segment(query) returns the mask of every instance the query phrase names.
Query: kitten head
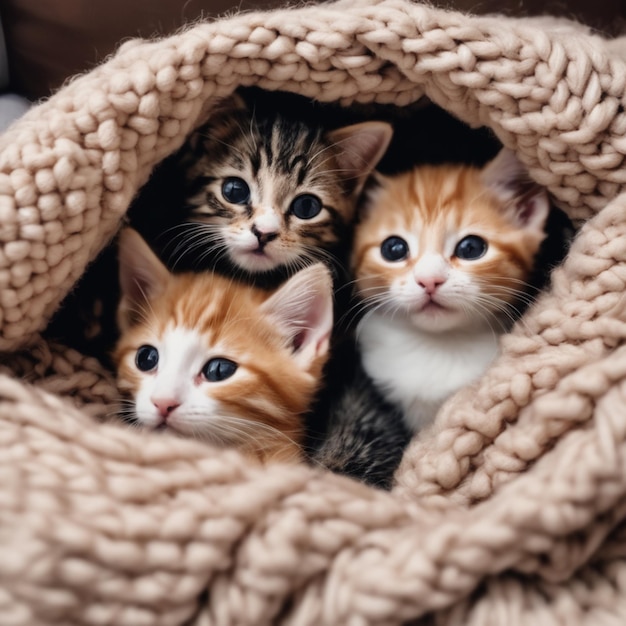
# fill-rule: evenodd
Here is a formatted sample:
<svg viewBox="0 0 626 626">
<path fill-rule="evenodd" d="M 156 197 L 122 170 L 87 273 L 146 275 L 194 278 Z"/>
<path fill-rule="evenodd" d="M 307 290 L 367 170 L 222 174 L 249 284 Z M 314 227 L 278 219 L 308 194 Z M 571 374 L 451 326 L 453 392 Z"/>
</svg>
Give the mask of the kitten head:
<svg viewBox="0 0 626 626">
<path fill-rule="evenodd" d="M 297 450 L 303 434 L 302 414 L 307 411 L 321 379 L 332 326 L 332 285 L 328 270 L 320 263 L 299 271 L 281 287 L 271 292 L 234 282 L 213 273 L 171 275 L 135 230 L 127 229 L 120 236 L 120 280 L 122 295 L 117 315 L 121 336 L 114 354 L 120 390 L 130 398 L 130 419 L 150 428 L 167 428 L 179 433 L 205 439 L 219 445 L 235 445 L 262 458 L 278 458 Z"/>
<path fill-rule="evenodd" d="M 516 302 L 523 298 L 535 256 L 545 235 L 544 226 L 550 207 L 546 192 L 530 180 L 524 168 L 511 151 L 503 149 L 494 160 L 481 169 L 465 166 L 424 166 L 390 178 L 376 174 L 376 183 L 367 196 L 360 222 L 356 228 L 352 260 L 358 297 L 370 307 L 397 319 L 405 319 L 420 329 L 432 332 L 470 328 L 489 324 L 495 329 L 503 329 L 513 315 Z"/>
<path fill-rule="evenodd" d="M 182 152 L 187 184 L 186 198 L 189 222 L 181 233 L 187 248 L 204 262 L 224 261 L 236 270 L 255 275 L 288 269 L 292 272 L 314 259 L 322 259 L 343 240 L 353 220 L 357 197 L 366 178 L 385 152 L 392 135 L 391 125 L 383 122 L 367 122 L 327 131 L 318 125 L 306 123 L 266 109 L 260 110 L 248 106 L 240 96 L 236 95 L 221 103 L 213 112 L 209 121 L 191 136 Z"/>
</svg>

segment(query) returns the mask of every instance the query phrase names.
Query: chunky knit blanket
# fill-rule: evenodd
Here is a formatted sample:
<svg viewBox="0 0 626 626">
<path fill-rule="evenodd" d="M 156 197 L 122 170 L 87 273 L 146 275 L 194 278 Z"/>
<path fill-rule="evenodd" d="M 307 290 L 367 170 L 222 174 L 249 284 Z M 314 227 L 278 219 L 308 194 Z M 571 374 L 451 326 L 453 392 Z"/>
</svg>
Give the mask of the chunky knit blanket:
<svg viewBox="0 0 626 626">
<path fill-rule="evenodd" d="M 110 60 L 71 82 L 16 123 L 0 139 L 0 623 L 4 625 L 235 625 L 498 624 L 626 624 L 626 333 L 626 49 L 620 40 L 609 42 L 574 25 L 550 21 L 467 16 L 401 0 L 343 1 L 332 4 L 244 14 L 198 24 L 163 40 L 126 42 Z M 43 340 L 40 334 L 62 299 L 119 227 L 127 207 L 154 167 L 209 115 L 214 102 L 243 84 L 290 91 L 326 102 L 411 104 L 424 95 L 472 126 L 485 125 L 528 166 L 530 173 L 581 228 L 564 263 L 553 275 L 552 286 L 503 342 L 503 355 L 473 389 L 463 390 L 445 405 L 434 428 L 421 434 L 408 448 L 390 494 L 305 466 L 253 467 L 235 452 L 93 419 L 112 412 L 115 385 L 98 362 Z"/>
</svg>

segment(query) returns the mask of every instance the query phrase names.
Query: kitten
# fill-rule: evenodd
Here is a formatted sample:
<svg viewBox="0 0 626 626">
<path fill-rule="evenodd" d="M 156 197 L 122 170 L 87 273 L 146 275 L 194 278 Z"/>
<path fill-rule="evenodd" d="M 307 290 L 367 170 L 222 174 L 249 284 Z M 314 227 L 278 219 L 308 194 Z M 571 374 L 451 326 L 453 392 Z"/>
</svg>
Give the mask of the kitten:
<svg viewBox="0 0 626 626">
<path fill-rule="evenodd" d="M 482 169 L 465 166 L 420 167 L 393 177 L 376 175 L 376 183 L 368 193 L 354 238 L 353 263 L 357 296 L 368 310 L 356 328 L 364 370 L 388 401 L 401 409 L 407 426 L 415 432 L 431 423 L 443 402 L 457 390 L 479 378 L 498 353 L 499 336 L 508 330 L 529 298 L 528 283 L 539 248 L 546 235 L 544 228 L 550 208 L 547 193 L 530 180 L 525 170 L 512 152 L 504 149 Z"/>
<path fill-rule="evenodd" d="M 403 419 L 402 411 L 390 402 L 377 390 L 357 359 L 350 362 L 343 362 L 341 371 L 342 385 L 327 404 L 325 412 L 328 424 L 326 432 L 314 432 L 309 441 L 308 454 L 313 464 L 353 478 L 375 487 L 387 490 L 391 488 L 393 476 L 412 434 Z"/>
<path fill-rule="evenodd" d="M 125 228 L 120 235 L 119 248 L 121 298 L 117 317 L 121 335 L 114 353 L 120 391 L 129 398 L 129 420 L 152 429 L 170 429 L 180 434 L 204 439 L 220 446 L 236 446 L 245 453 L 262 461 L 300 459 L 304 428 L 304 417 L 320 383 L 333 322 L 331 277 L 326 267 L 319 263 L 299 271 L 282 286 L 271 292 L 236 282 L 212 273 L 170 273 L 135 230 Z"/>
<path fill-rule="evenodd" d="M 166 200 L 169 223 L 155 224 L 153 211 L 143 211 L 143 222 L 131 215 L 131 221 L 161 252 L 162 257 L 174 269 L 210 269 L 266 286 L 274 286 L 298 269 L 316 260 L 341 262 L 342 249 L 349 250 L 348 242 L 357 200 L 366 179 L 383 155 L 391 139 L 392 127 L 387 122 L 369 121 L 328 130 L 314 119 L 304 119 L 302 102 L 290 112 L 285 104 L 277 111 L 275 99 L 256 92 L 245 100 L 238 92 L 215 107 L 208 122 L 195 131 L 168 165 L 182 175 L 180 180 L 181 198 Z M 150 203 L 153 207 L 164 202 L 158 175 Z M 172 211 L 171 206 L 180 206 L 181 211 Z"/>
<path fill-rule="evenodd" d="M 128 220 L 172 271 L 197 271 L 209 269 L 265 287 L 275 287 L 303 266 L 320 259 L 332 268 L 337 290 L 346 281 L 346 257 L 357 198 L 369 173 L 384 153 L 392 137 L 392 126 L 384 122 L 365 122 L 329 130 L 313 115 L 306 116 L 306 98 L 271 97 L 253 89 L 243 97 L 238 93 L 220 102 L 204 125 L 191 134 L 180 150 L 159 164 L 128 210 Z M 114 313 L 118 298 L 115 247 L 110 245 L 88 269 L 87 275 L 65 301 L 48 328 L 48 335 L 106 363 L 118 336 Z M 342 290 L 335 302 L 338 310 L 342 310 L 347 290 Z"/>
</svg>

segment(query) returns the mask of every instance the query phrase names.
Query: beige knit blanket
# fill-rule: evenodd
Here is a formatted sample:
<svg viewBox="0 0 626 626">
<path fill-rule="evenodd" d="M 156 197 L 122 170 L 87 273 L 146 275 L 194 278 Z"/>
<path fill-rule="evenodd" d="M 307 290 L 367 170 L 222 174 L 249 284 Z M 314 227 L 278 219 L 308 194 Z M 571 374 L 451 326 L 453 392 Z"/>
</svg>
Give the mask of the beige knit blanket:
<svg viewBox="0 0 626 626">
<path fill-rule="evenodd" d="M 0 388 L 0 625 L 9 626 L 48 624 L 136 626 L 169 625 L 391 625 L 413 620 L 420 624 L 569 625 L 626 624 L 626 212 L 626 48 L 566 24 L 495 17 L 472 17 L 399 0 L 344 1 L 334 4 L 239 15 L 195 26 L 163 41 L 128 41 L 109 61 L 70 83 L 0 136 L 0 348 L 3 352 Z M 422 434 L 408 449 L 391 495 L 306 466 L 254 468 L 233 451 L 217 451 L 200 443 L 96 422 L 92 416 L 110 413 L 116 390 L 98 363 L 42 340 L 38 334 L 87 265 L 115 232 L 132 198 L 157 163 L 180 146 L 186 135 L 209 115 L 215 98 L 252 84 L 291 91 L 326 101 L 410 104 L 424 94 L 471 125 L 486 125 L 529 166 L 532 175 L 582 227 L 551 288 L 504 342 L 504 354 L 474 389 L 463 391 L 446 405 L 434 430 Z"/>
</svg>

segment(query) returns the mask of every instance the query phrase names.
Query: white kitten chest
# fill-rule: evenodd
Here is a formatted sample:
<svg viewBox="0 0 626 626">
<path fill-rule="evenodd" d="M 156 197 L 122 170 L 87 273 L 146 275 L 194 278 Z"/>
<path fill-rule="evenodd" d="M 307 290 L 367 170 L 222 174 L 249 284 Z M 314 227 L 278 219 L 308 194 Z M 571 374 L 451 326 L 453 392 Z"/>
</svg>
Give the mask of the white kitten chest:
<svg viewBox="0 0 626 626">
<path fill-rule="evenodd" d="M 442 403 L 451 395 L 480 376 L 498 353 L 498 335 L 490 329 L 456 331 L 429 333 L 418 329 L 405 320 L 392 321 L 374 313 L 366 317 L 359 325 L 358 338 L 365 370 L 388 399 L 402 407 L 407 425 L 415 432 L 431 423 Z"/>
</svg>

